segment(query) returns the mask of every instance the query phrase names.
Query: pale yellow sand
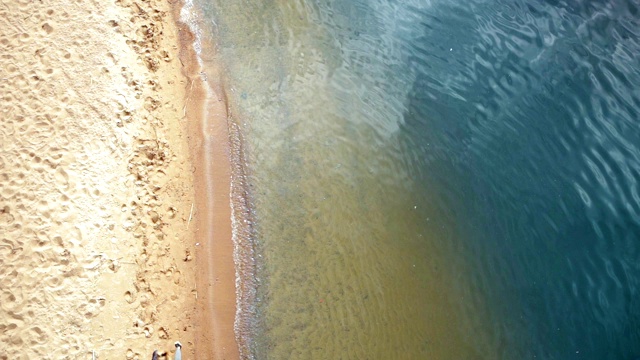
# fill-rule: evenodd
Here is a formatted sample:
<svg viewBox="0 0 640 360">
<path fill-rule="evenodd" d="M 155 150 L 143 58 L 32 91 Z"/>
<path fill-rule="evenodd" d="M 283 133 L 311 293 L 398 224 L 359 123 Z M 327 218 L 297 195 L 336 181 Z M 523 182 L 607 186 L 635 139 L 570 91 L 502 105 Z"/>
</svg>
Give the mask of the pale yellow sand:
<svg viewBox="0 0 640 360">
<path fill-rule="evenodd" d="M 0 0 L 0 254 L 0 359 L 90 359 L 94 350 L 97 359 L 149 359 L 154 348 L 173 352 L 173 341 L 180 340 L 184 346 L 184 357 L 193 359 L 195 290 L 195 243 L 192 232 L 193 170 L 187 149 L 183 99 L 187 82 L 181 74 L 177 51 L 177 30 L 166 1 L 64 1 Z"/>
</svg>

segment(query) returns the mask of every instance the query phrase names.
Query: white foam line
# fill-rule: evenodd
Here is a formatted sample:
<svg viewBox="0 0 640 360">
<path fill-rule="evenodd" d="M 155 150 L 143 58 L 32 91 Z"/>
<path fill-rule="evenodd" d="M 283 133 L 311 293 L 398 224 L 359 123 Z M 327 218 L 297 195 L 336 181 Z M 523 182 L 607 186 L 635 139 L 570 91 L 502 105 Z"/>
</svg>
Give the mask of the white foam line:
<svg viewBox="0 0 640 360">
<path fill-rule="evenodd" d="M 199 64 L 202 65 L 200 57 L 202 50 L 202 33 L 201 29 L 197 25 L 199 20 L 193 4 L 193 0 L 186 0 L 181 10 L 180 15 L 180 20 L 189 26 L 190 29 L 195 36 L 195 40 L 193 46 L 197 54 Z"/>
</svg>

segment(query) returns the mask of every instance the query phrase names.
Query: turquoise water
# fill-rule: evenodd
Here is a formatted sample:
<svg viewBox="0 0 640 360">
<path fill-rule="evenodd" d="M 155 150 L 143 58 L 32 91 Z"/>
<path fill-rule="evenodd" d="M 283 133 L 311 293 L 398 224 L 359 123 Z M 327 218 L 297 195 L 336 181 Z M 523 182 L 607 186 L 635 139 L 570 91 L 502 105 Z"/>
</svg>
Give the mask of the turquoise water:
<svg viewBox="0 0 640 360">
<path fill-rule="evenodd" d="M 242 1 L 202 1 L 196 3 L 205 14 L 199 28 L 213 37 L 216 49 L 202 54 L 204 61 L 223 67 L 233 123 L 244 137 L 253 235 L 235 239 L 255 247 L 256 273 L 242 280 L 256 289 L 256 297 L 243 308 L 238 326 L 245 357 L 261 359 L 451 359 L 456 358 L 633 359 L 640 356 L 640 145 L 640 71 L 639 8 L 633 1 L 535 1 L 531 0 L 413 1 L 352 0 Z"/>
</svg>

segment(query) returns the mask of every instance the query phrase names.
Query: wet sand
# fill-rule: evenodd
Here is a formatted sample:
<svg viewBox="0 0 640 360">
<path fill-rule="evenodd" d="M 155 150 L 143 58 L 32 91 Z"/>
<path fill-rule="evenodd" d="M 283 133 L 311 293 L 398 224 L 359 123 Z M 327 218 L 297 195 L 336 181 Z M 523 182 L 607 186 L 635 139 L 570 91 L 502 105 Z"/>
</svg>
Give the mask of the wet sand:
<svg viewBox="0 0 640 360">
<path fill-rule="evenodd" d="M 229 198 L 229 163 L 225 151 L 224 105 L 214 103 L 208 113 L 219 113 L 214 167 L 205 168 L 202 155 L 208 141 L 202 130 L 202 83 L 188 42 L 190 33 L 174 21 L 179 5 L 161 1 L 86 2 L 81 5 L 10 0 L 0 4 L 0 96 L 0 341 L 3 345 L 0 359 L 59 358 L 136 359 L 149 358 L 154 349 L 173 353 L 173 341 L 181 340 L 186 358 L 237 358 L 233 324 L 235 297 Z M 209 184 L 198 181 L 206 171 L 212 172 L 217 185 L 210 194 Z"/>
<path fill-rule="evenodd" d="M 195 35 L 188 25 L 183 22 L 179 15 L 180 6 L 176 6 L 174 15 L 180 25 L 180 59 L 183 66 L 183 74 L 188 78 L 187 95 L 185 103 L 185 113 L 189 121 L 189 142 L 194 165 L 194 171 L 196 227 L 197 293 L 198 331 L 195 338 L 198 356 L 205 359 L 236 359 L 240 357 L 234 328 L 236 312 L 236 275 L 234 263 L 234 245 L 232 237 L 231 178 L 231 168 L 232 152 L 228 124 L 227 100 L 223 88 L 219 71 L 213 64 L 209 64 L 206 74 L 194 49 Z M 212 49 L 212 43 L 199 40 L 199 46 Z"/>
</svg>

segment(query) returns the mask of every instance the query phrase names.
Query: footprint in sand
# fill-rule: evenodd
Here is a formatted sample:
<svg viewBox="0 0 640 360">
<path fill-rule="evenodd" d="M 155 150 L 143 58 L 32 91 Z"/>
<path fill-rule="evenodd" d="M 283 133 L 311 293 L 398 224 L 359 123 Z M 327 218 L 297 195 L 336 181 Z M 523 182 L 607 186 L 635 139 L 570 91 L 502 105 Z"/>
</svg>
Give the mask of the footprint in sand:
<svg viewBox="0 0 640 360">
<path fill-rule="evenodd" d="M 32 345 L 41 344 L 45 343 L 48 339 L 48 335 L 39 327 L 37 326 L 33 326 L 35 327 L 30 328 L 31 338 L 32 338 L 31 343 Z"/>
<path fill-rule="evenodd" d="M 60 184 L 66 189 L 68 189 L 69 185 L 69 176 L 67 172 L 61 167 L 58 167 L 54 175 L 56 182 Z"/>
<path fill-rule="evenodd" d="M 130 291 L 126 291 L 124 295 L 125 301 L 130 304 L 134 302 L 136 297 L 134 293 Z"/>
<path fill-rule="evenodd" d="M 11 213 L 10 208 L 9 206 L 5 206 L 1 208 L 0 209 L 0 227 L 5 227 L 10 225 L 14 223 L 15 218 Z"/>
</svg>

